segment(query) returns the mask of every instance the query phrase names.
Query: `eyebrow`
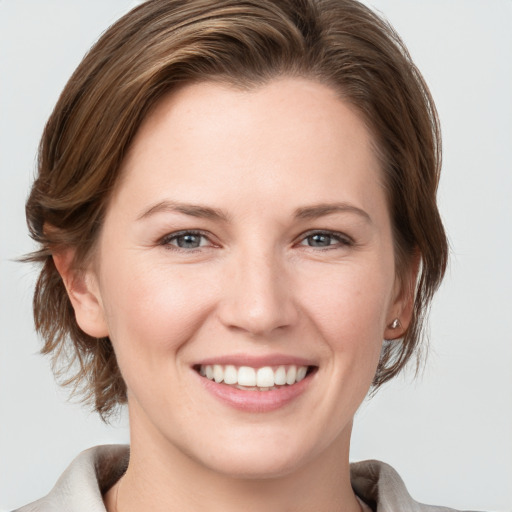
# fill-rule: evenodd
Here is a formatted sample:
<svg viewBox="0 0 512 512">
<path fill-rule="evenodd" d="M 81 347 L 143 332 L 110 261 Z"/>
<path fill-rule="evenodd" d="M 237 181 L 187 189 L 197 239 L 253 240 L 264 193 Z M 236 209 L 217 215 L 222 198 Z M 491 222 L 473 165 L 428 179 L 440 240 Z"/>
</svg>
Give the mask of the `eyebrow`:
<svg viewBox="0 0 512 512">
<path fill-rule="evenodd" d="M 204 218 L 226 222 L 229 222 L 229 215 L 221 209 L 214 208 L 203 205 L 177 202 L 175 201 L 166 200 L 158 203 L 142 213 L 137 219 L 140 220 L 147 218 L 157 213 L 164 212 L 185 214 L 193 217 Z M 355 214 L 361 217 L 367 222 L 371 224 L 372 220 L 367 212 L 353 205 L 346 203 L 323 203 L 296 209 L 294 213 L 295 218 L 302 219 L 314 219 L 337 213 L 350 213 Z"/>
<path fill-rule="evenodd" d="M 363 218 L 368 223 L 372 224 L 372 220 L 369 214 L 365 211 L 355 206 L 348 203 L 328 203 L 324 204 L 320 204 L 299 208 L 295 212 L 295 217 L 302 219 L 314 219 L 336 213 L 350 213 L 355 214 Z"/>
<path fill-rule="evenodd" d="M 142 213 L 137 219 L 140 220 L 147 218 L 157 213 L 164 212 L 185 214 L 193 217 L 204 218 L 226 222 L 229 220 L 228 214 L 219 209 L 213 208 L 202 205 L 184 203 L 166 200 L 158 203 Z"/>
</svg>

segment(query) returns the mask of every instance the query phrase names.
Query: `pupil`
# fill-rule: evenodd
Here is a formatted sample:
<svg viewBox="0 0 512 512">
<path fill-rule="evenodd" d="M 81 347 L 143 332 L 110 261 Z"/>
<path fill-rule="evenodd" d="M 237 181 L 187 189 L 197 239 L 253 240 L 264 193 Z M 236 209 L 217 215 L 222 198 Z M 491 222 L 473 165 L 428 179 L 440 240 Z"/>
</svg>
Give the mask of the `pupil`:
<svg viewBox="0 0 512 512">
<path fill-rule="evenodd" d="M 327 235 L 320 234 L 316 234 L 310 237 L 311 243 L 310 245 L 315 246 L 322 246 L 320 247 L 328 246 L 330 241 L 330 237 Z"/>
<path fill-rule="evenodd" d="M 199 247 L 199 238 L 197 235 L 189 234 L 188 235 L 184 235 L 178 238 L 178 246 L 182 248 L 195 248 Z"/>
</svg>

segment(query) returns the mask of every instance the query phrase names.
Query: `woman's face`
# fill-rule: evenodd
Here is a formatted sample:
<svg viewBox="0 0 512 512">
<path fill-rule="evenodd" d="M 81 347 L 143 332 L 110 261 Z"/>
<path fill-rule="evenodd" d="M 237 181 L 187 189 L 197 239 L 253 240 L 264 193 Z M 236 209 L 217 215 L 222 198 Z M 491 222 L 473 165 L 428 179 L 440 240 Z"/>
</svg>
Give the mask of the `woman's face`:
<svg viewBox="0 0 512 512">
<path fill-rule="evenodd" d="M 332 455 L 333 449 L 348 450 L 352 417 L 367 392 L 375 372 L 383 338 L 393 336 L 387 327 L 403 309 L 395 268 L 390 219 L 378 160 L 373 152 L 371 136 L 360 117 L 329 88 L 311 80 L 280 79 L 247 92 L 214 83 L 192 84 L 166 97 L 144 121 L 123 164 L 123 174 L 109 204 L 94 263 L 84 280 L 91 298 L 84 313 L 76 303 L 78 321 L 86 331 L 110 336 L 127 386 L 133 443 L 150 443 L 161 452 L 179 453 L 198 464 L 222 473 L 253 476 L 285 474 Z"/>
</svg>

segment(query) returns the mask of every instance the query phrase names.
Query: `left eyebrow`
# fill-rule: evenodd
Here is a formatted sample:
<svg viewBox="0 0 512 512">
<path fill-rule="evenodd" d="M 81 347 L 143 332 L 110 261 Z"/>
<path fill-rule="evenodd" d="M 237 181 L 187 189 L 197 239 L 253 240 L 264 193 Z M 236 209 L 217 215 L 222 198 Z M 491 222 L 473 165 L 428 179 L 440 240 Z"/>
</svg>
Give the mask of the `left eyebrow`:
<svg viewBox="0 0 512 512">
<path fill-rule="evenodd" d="M 348 213 L 355 214 L 364 219 L 367 223 L 372 224 L 372 219 L 368 213 L 360 208 L 348 203 L 324 203 L 306 207 L 302 207 L 295 210 L 295 217 L 301 219 L 314 219 L 336 213 Z"/>
<path fill-rule="evenodd" d="M 137 220 L 141 220 L 151 216 L 157 213 L 163 212 L 178 213 L 200 218 L 206 218 L 219 221 L 228 222 L 228 216 L 224 211 L 206 206 L 202 205 L 177 202 L 166 200 L 158 203 L 146 210 L 139 216 Z"/>
</svg>

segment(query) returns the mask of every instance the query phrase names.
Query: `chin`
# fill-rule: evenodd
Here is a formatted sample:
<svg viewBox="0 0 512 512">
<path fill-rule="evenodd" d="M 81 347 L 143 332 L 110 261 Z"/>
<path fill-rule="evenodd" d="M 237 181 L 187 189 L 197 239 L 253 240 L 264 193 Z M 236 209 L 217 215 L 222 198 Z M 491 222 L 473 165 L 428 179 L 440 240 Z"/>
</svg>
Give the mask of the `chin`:
<svg viewBox="0 0 512 512">
<path fill-rule="evenodd" d="M 278 454 L 269 450 L 266 453 L 261 450 L 251 451 L 247 451 L 241 452 L 238 451 L 233 457 L 230 453 L 227 457 L 222 454 L 201 463 L 216 473 L 231 477 L 235 479 L 256 480 L 269 479 L 283 477 L 293 473 L 306 463 L 308 458 L 296 453 L 290 453 L 282 452 Z"/>
<path fill-rule="evenodd" d="M 247 425 L 238 429 L 232 429 L 222 436 L 215 435 L 208 438 L 203 435 L 199 437 L 201 444 L 189 443 L 187 447 L 200 446 L 200 450 L 194 448 L 187 452 L 197 463 L 213 472 L 237 479 L 258 480 L 283 477 L 295 473 L 308 466 L 331 450 L 337 450 L 339 446 L 336 440 L 330 439 L 328 435 L 322 436 L 315 436 L 315 432 L 306 431 L 302 432 L 300 426 L 273 429 L 263 425 L 254 425 L 249 429 Z"/>
</svg>

